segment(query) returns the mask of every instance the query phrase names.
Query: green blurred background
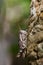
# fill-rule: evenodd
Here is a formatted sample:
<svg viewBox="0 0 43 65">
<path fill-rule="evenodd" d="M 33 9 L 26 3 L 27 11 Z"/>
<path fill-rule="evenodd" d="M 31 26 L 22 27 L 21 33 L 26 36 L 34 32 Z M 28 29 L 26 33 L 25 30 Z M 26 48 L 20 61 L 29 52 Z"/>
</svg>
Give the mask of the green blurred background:
<svg viewBox="0 0 43 65">
<path fill-rule="evenodd" d="M 13 40 L 11 45 L 9 49 L 9 51 L 15 55 L 18 51 L 19 49 L 18 44 L 19 36 L 18 38 L 19 30 L 19 29 L 23 29 L 26 30 L 28 26 L 27 25 L 28 22 L 25 21 L 28 19 L 30 12 L 29 14 L 30 6 L 30 1 L 32 0 L 0 0 L 0 40 L 2 38 L 3 30 L 3 24 L 5 19 L 9 22 L 10 26 L 10 31 L 13 36 Z"/>
</svg>

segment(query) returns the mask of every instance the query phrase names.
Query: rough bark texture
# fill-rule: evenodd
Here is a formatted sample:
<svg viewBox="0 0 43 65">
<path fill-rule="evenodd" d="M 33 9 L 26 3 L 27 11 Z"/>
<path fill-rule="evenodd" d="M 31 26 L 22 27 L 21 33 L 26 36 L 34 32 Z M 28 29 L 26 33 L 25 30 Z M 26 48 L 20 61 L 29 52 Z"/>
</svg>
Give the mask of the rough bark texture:
<svg viewBox="0 0 43 65">
<path fill-rule="evenodd" d="M 33 16 L 35 16 L 34 15 L 30 17 L 30 24 L 28 25 L 28 40 L 27 41 L 28 41 L 28 44 L 27 44 L 27 55 L 28 55 L 29 63 L 30 65 L 43 65 L 43 8 L 41 8 L 41 5 L 43 7 L 43 1 L 42 0 L 40 2 L 37 1 L 37 2 L 34 3 L 35 6 L 35 3 L 36 3 L 36 5 L 37 7 L 35 7 L 37 9 L 38 5 L 40 9 L 40 14 L 37 15 L 36 11 L 34 14 L 36 14 L 36 16 L 32 19 Z M 37 4 L 37 2 L 40 3 L 40 5 Z M 34 0 L 32 0 L 34 2 Z M 33 5 L 33 4 L 32 5 Z"/>
</svg>

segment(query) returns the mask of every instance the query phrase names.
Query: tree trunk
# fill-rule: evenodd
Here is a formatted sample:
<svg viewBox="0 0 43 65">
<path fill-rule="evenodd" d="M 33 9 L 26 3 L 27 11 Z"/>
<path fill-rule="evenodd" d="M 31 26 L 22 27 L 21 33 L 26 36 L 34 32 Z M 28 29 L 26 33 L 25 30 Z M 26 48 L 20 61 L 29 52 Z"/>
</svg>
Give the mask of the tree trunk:
<svg viewBox="0 0 43 65">
<path fill-rule="evenodd" d="M 42 50 L 43 50 L 43 15 L 42 14 L 43 14 L 43 8 L 42 8 L 42 12 L 40 8 L 40 15 L 37 15 L 37 13 L 35 13 L 36 15 L 35 17 L 34 20 L 31 20 L 32 17 L 30 17 L 30 20 L 31 20 L 30 22 L 30 25 L 28 25 L 27 54 L 28 55 L 29 63 L 30 65 L 43 65 L 43 51 Z M 42 5 L 42 7 L 43 7 L 42 1 L 40 1 L 41 4 L 40 5 L 37 5 L 37 3 L 39 3 L 38 1 L 37 2 L 34 2 L 34 5 L 37 5 L 37 8 L 39 6 L 41 8 L 41 5 Z M 38 19 L 36 20 L 36 18 Z M 36 7 L 35 8 L 36 9 Z M 32 0 L 33 1 L 33 0 Z M 36 4 L 35 3 L 36 3 Z M 33 4 L 32 4 L 33 5 Z M 34 7 L 34 6 L 33 7 Z M 31 7 L 32 8 L 32 7 Z M 33 15 L 34 16 L 34 15 Z M 38 17 L 38 18 L 37 17 Z M 31 21 L 32 21 L 32 22 Z M 35 21 L 35 22 L 34 22 Z"/>
</svg>

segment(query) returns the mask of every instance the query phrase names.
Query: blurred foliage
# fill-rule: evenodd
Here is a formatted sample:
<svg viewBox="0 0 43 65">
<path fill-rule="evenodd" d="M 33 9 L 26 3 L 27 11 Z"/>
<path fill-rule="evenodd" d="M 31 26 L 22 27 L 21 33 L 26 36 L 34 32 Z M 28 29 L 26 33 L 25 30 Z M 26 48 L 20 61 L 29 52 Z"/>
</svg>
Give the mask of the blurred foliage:
<svg viewBox="0 0 43 65">
<path fill-rule="evenodd" d="M 10 6 L 15 6 L 16 5 L 25 3 L 29 4 L 31 0 L 6 0 L 6 2 L 8 5 L 8 6 L 12 7 Z"/>
<path fill-rule="evenodd" d="M 3 27 L 2 27 L 6 14 L 6 8 L 12 8 L 19 5 L 19 7 L 20 5 L 22 9 L 21 12 L 20 16 L 21 15 L 18 19 L 13 18 L 15 19 L 11 21 L 10 24 L 10 30 L 13 35 L 14 40 L 13 41 L 11 46 L 10 49 L 11 52 L 14 53 L 18 52 L 18 42 L 19 38 L 18 37 L 20 27 L 22 29 L 27 29 L 27 24 L 25 22 L 29 16 L 30 12 L 29 14 L 30 5 L 30 1 L 32 0 L 0 0 L 0 9 L 2 16 L 2 20 L 0 24 L 0 31 L 1 31 Z"/>
<path fill-rule="evenodd" d="M 3 25 L 6 13 L 6 8 L 4 0 L 0 0 L 0 39 L 1 39 L 3 31 Z"/>
<path fill-rule="evenodd" d="M 11 54 L 15 56 L 18 52 L 19 51 L 19 47 L 18 44 L 12 44 L 8 49 L 8 50 Z"/>
</svg>

